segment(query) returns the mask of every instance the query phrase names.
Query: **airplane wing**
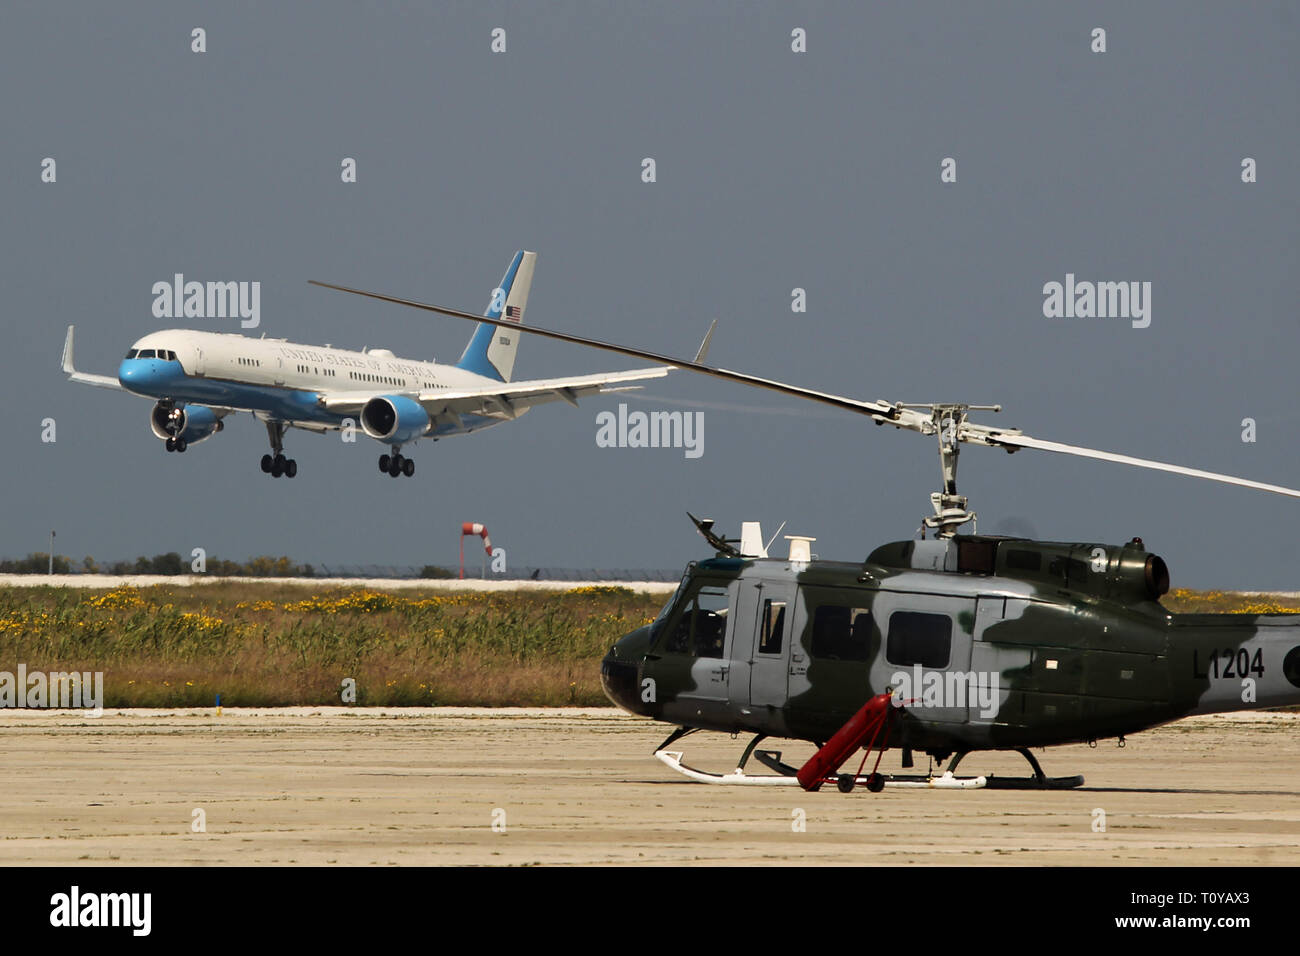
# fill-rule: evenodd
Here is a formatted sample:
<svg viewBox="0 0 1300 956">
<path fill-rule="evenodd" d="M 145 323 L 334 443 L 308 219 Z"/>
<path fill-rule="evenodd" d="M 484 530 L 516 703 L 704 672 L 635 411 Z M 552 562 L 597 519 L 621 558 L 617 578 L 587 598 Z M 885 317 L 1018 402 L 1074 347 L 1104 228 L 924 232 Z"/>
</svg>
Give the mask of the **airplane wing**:
<svg viewBox="0 0 1300 956">
<path fill-rule="evenodd" d="M 555 401 L 564 401 L 576 407 L 579 398 L 602 392 L 619 391 L 621 383 L 665 377 L 672 367 L 646 369 L 559 378 L 496 383 L 468 388 L 455 388 L 423 390 L 413 396 L 433 418 L 442 416 L 454 419 L 467 414 L 508 419 L 513 419 L 526 408 Z M 317 403 L 330 411 L 345 414 L 357 414 L 375 394 L 406 394 L 401 392 L 389 393 L 347 391 L 321 394 Z"/>
<path fill-rule="evenodd" d="M 75 369 L 73 357 L 74 341 L 74 326 L 70 325 L 67 331 L 62 357 L 62 369 L 68 376 L 70 381 L 99 387 L 123 390 L 121 385 L 116 377 L 79 372 Z"/>
</svg>

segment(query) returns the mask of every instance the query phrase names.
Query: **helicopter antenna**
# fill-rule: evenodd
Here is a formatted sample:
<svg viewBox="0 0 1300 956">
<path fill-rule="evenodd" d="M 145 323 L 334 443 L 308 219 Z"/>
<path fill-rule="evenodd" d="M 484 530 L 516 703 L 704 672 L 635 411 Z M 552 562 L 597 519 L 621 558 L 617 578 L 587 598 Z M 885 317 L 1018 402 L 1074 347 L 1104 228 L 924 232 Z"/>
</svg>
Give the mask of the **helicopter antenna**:
<svg viewBox="0 0 1300 956">
<path fill-rule="evenodd" d="M 688 516 L 695 525 L 698 531 L 721 556 L 737 558 L 742 556 L 741 552 L 735 545 L 739 543 L 738 539 L 728 539 L 717 534 L 713 531 L 714 519 L 701 519 L 688 512 Z"/>
<path fill-rule="evenodd" d="M 967 499 L 956 492 L 956 469 L 960 442 L 1000 448 L 1010 453 L 1027 448 L 1117 463 L 1225 483 L 1300 499 L 1300 490 L 1177 465 L 1034 438 L 1014 428 L 999 428 L 970 422 L 966 414 L 972 410 L 999 411 L 1001 407 L 963 404 L 909 404 L 857 399 L 704 364 L 713 330 L 712 325 L 693 362 L 648 350 L 612 343 L 533 325 L 521 327 L 512 321 L 310 279 L 309 284 L 470 321 L 510 328 L 516 332 L 583 345 L 808 400 L 868 416 L 875 422 L 939 437 L 944 489 L 930 496 L 934 514 L 923 519 L 925 527 L 933 528 L 939 536 L 948 536 L 976 515 L 967 509 Z M 702 534 L 734 551 L 731 542 L 716 537 L 692 516 Z"/>
<path fill-rule="evenodd" d="M 783 521 L 776 531 L 767 542 L 763 549 L 770 552 L 771 547 L 775 540 L 780 534 L 781 530 L 785 527 L 787 522 Z"/>
</svg>

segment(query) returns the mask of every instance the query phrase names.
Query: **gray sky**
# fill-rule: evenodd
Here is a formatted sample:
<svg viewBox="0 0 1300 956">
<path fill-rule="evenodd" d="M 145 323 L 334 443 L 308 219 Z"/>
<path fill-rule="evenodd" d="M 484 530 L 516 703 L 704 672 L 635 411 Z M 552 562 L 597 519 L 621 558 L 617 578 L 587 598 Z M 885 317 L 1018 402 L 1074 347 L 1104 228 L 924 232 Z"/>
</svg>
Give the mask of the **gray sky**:
<svg viewBox="0 0 1300 956">
<path fill-rule="evenodd" d="M 258 470 L 266 431 L 246 415 L 184 455 L 168 455 L 147 428 L 148 401 L 67 383 L 57 369 L 65 325 L 76 323 L 78 366 L 110 374 L 135 337 L 186 321 L 153 318 L 151 285 L 171 277 L 262 282 L 262 332 L 300 342 L 392 348 L 400 356 L 455 361 L 470 333 L 468 324 L 309 287 L 309 277 L 480 311 L 516 248 L 539 252 L 527 321 L 688 356 L 717 316 L 712 362 L 854 397 L 1003 403 L 998 421 L 1035 436 L 1297 486 L 1295 433 L 1297 216 L 1297 12 L 1294 4 L 924 4 L 780 3 L 574 4 L 78 4 L 8 3 L 0 38 L 1 272 L 5 293 L 3 555 L 44 550 L 52 526 L 62 553 L 112 559 L 199 547 L 224 558 L 273 553 L 324 563 L 454 563 L 460 521 L 484 521 L 514 566 L 674 567 L 707 553 L 683 513 L 709 514 L 733 534 L 745 518 L 816 537 L 820 556 L 852 559 L 915 530 L 940 477 L 933 441 L 778 396 L 674 373 L 629 407 L 679 409 L 683 399 L 704 402 L 704 451 L 597 448 L 595 416 L 620 397 L 547 407 L 480 435 L 413 446 L 417 477 L 392 481 L 376 471 L 377 443 L 290 433 L 298 478 L 272 480 Z M 1299 501 L 1198 481 L 1041 453 L 966 449 L 959 478 L 986 530 L 1032 531 L 1045 539 L 1122 542 L 1136 533 L 1169 561 L 1175 586 L 1300 587 Z M 1070 273 L 1082 280 L 1152 282 L 1151 321 L 1044 318 L 1042 286 Z M 516 378 L 634 368 L 620 357 L 524 338 Z M 239 332 L 236 320 L 191 319 L 195 328 Z M 358 183 L 340 183 L 341 158 L 357 158 Z M 1241 183 L 1242 157 L 1258 161 L 1258 183 Z M 1107 53 L 1089 52 L 1093 27 L 1106 28 Z M 790 52 L 792 28 L 807 29 L 807 53 Z M 39 181 L 45 156 L 57 159 L 57 184 Z M 939 182 L 944 157 L 957 159 L 957 183 Z M 791 313 L 792 288 L 807 289 L 807 313 Z M 207 29 L 207 53 L 190 52 L 194 26 Z M 641 183 L 642 158 L 657 160 L 657 183 Z M 507 30 L 507 52 L 490 53 L 491 30 Z M 44 417 L 57 419 L 57 443 L 40 442 Z M 1257 419 L 1258 441 L 1241 442 L 1244 417 Z"/>
</svg>

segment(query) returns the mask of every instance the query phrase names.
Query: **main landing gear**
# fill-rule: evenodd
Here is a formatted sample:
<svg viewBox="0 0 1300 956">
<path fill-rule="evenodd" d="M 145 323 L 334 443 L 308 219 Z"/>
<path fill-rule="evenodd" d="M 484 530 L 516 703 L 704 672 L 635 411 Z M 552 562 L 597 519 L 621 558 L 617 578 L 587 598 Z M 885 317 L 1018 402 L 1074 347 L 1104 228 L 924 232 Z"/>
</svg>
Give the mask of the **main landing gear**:
<svg viewBox="0 0 1300 956">
<path fill-rule="evenodd" d="M 284 423 L 267 421 L 266 425 L 273 453 L 263 455 L 260 463 L 262 471 L 276 478 L 283 476 L 291 478 L 295 477 L 297 473 L 297 467 L 296 460 L 287 458 L 283 455 L 282 439 L 287 427 Z"/>
<path fill-rule="evenodd" d="M 393 455 L 383 454 L 378 459 L 379 470 L 394 478 L 400 476 L 412 477 L 416 469 L 414 461 L 401 455 L 399 446 L 395 446 Z"/>
</svg>

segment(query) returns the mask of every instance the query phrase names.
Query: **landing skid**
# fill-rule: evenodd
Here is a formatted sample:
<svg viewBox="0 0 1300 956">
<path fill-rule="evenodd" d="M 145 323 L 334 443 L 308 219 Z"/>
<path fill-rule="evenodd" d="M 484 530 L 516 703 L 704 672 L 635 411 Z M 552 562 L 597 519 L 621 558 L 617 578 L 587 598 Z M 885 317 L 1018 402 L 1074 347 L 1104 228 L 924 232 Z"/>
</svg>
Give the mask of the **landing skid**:
<svg viewBox="0 0 1300 956">
<path fill-rule="evenodd" d="M 1033 777 L 956 776 L 955 769 L 968 752 L 957 753 L 942 774 L 841 774 L 826 778 L 825 782 L 835 784 L 841 792 L 849 792 L 861 785 L 876 793 L 886 787 L 898 789 L 941 789 L 1060 790 L 1080 787 L 1084 781 L 1083 776 L 1046 777 L 1034 756 L 1025 749 L 1019 748 L 1015 751 L 1025 757 L 1035 772 Z M 781 751 L 755 750 L 766 735 L 757 735 L 747 746 L 735 770 L 729 773 L 717 773 L 698 769 L 684 763 L 684 751 L 666 749 L 678 739 L 695 732 L 697 728 L 679 728 L 655 750 L 654 756 L 667 766 L 693 781 L 712 784 L 759 786 L 798 786 L 797 768 L 783 762 Z M 746 774 L 745 767 L 751 755 L 773 773 Z"/>
<path fill-rule="evenodd" d="M 653 755 L 667 766 L 690 779 L 701 783 L 758 786 L 799 786 L 795 768 L 780 762 L 781 752 L 757 751 L 754 756 L 763 764 L 778 769 L 777 773 L 747 774 L 741 766 L 731 773 L 721 774 L 697 769 L 683 763 L 683 752 L 659 749 Z M 960 778 L 949 772 L 938 776 L 877 774 L 885 787 L 907 789 L 976 789 L 986 786 L 986 777 Z M 837 786 L 845 792 L 858 786 L 876 790 L 872 785 L 872 775 L 841 774 L 834 777 L 828 777 L 826 782 Z"/>
</svg>

